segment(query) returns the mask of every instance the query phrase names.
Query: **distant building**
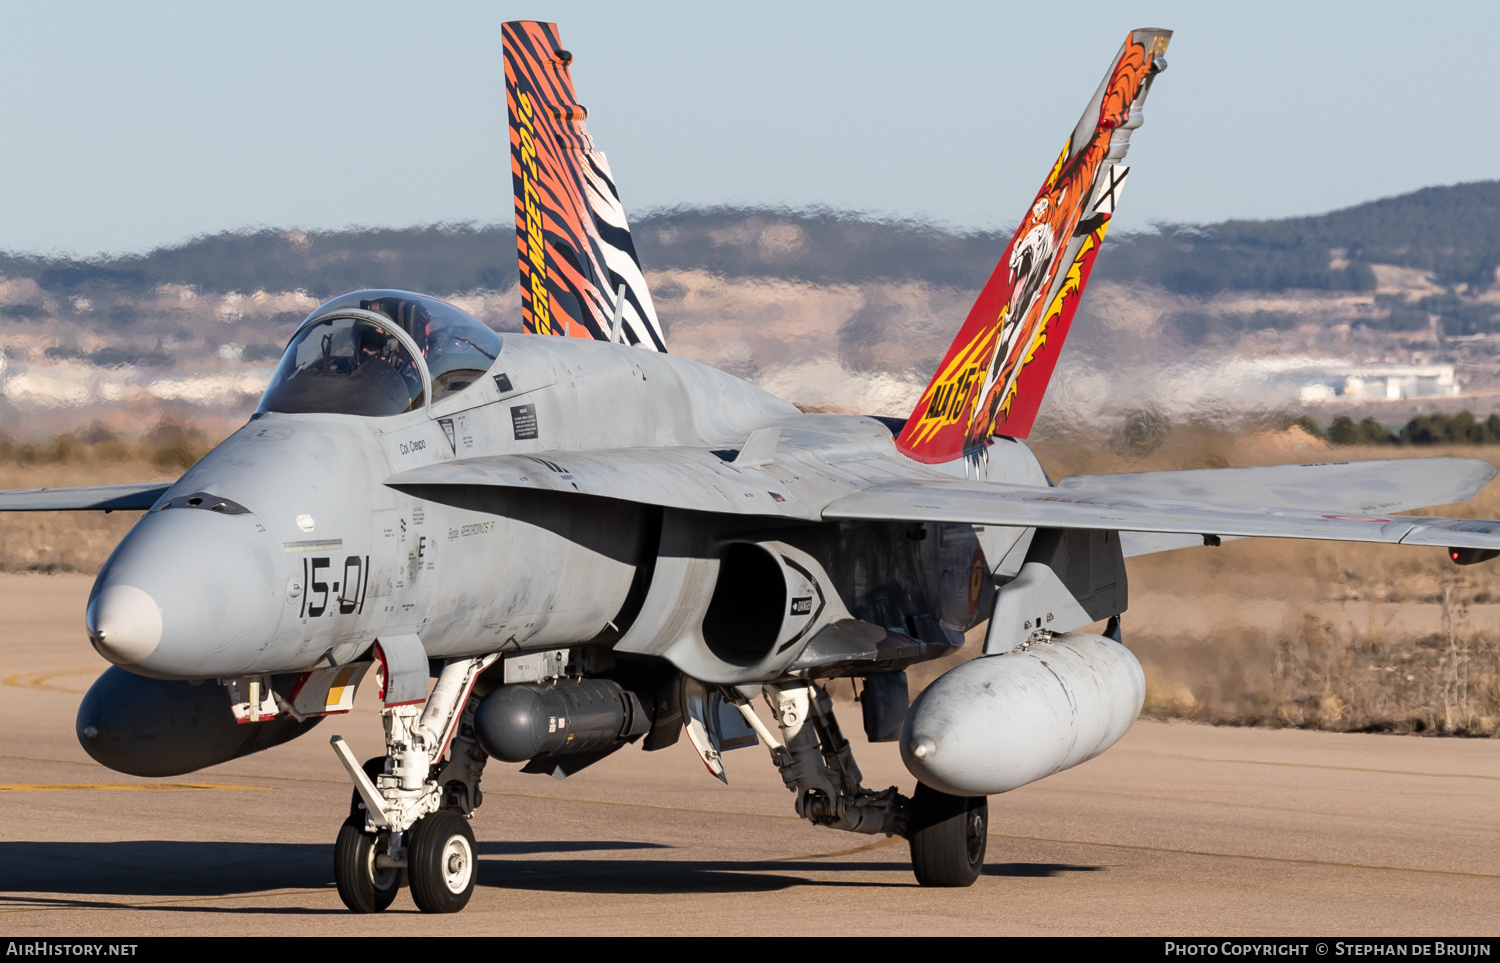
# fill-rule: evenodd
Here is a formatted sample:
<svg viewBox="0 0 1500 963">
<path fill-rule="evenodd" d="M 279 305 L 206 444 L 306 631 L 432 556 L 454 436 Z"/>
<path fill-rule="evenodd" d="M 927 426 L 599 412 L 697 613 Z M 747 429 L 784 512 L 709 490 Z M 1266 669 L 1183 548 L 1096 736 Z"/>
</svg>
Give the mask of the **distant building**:
<svg viewBox="0 0 1500 963">
<path fill-rule="evenodd" d="M 1329 360 L 1297 370 L 1303 382 L 1298 396 L 1304 405 L 1342 401 L 1368 401 L 1452 397 L 1460 395 L 1454 364 L 1372 363 L 1358 363 Z"/>
</svg>

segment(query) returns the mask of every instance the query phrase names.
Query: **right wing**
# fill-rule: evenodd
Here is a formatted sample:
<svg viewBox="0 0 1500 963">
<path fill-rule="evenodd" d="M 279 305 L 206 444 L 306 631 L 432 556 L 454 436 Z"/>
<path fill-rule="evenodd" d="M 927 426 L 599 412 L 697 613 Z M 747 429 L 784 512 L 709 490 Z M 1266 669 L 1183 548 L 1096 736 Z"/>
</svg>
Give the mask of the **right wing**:
<svg viewBox="0 0 1500 963">
<path fill-rule="evenodd" d="M 1416 458 L 1369 461 L 1071 476 L 1060 481 L 1057 488 L 1100 495 L 1166 498 L 1197 502 L 1254 504 L 1274 507 L 1303 508 L 1311 506 L 1363 513 L 1393 512 L 1463 502 L 1473 498 L 1497 473 L 1497 467 L 1486 461 L 1455 458 Z"/>
<path fill-rule="evenodd" d="M 1058 488 L 1101 494 L 1157 496 L 1218 503 L 1243 503 L 1294 508 L 1317 504 L 1358 513 L 1401 511 L 1466 501 L 1475 496 L 1497 473 L 1492 464 L 1474 459 L 1420 458 L 1352 462 L 1073 476 L 1058 482 Z M 1121 537 L 1122 552 L 1129 557 L 1202 545 L 1200 534 L 1124 532 Z"/>
<path fill-rule="evenodd" d="M 67 488 L 48 488 L 28 490 L 0 490 L 0 511 L 101 510 L 107 512 L 117 510 L 149 510 L 156 502 L 175 482 L 153 482 Z"/>
<path fill-rule="evenodd" d="M 1214 504 L 1141 495 L 943 479 L 889 481 L 832 501 L 821 513 L 825 520 L 902 520 L 1045 528 L 1068 528 L 1206 536 L 1251 536 L 1430 545 L 1448 548 L 1500 549 L 1500 521 L 1407 516 L 1249 504 Z"/>
</svg>

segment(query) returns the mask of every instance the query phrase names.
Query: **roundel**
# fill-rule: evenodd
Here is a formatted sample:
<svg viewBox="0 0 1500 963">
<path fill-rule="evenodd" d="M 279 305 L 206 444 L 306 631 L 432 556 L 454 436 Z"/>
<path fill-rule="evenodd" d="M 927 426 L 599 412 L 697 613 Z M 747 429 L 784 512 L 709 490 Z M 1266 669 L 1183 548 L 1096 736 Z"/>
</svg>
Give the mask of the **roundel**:
<svg viewBox="0 0 1500 963">
<path fill-rule="evenodd" d="M 976 548 L 973 555 L 969 574 L 968 597 L 968 610 L 971 615 L 978 605 L 982 592 L 986 570 L 984 562 L 984 555 L 981 549 Z"/>
</svg>

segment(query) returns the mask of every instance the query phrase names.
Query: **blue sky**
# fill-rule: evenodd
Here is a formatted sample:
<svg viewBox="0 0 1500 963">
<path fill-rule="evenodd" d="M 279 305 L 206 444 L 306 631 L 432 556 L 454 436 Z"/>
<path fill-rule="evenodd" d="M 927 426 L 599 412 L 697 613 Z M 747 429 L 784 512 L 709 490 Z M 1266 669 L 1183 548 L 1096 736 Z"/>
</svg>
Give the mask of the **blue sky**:
<svg viewBox="0 0 1500 963">
<path fill-rule="evenodd" d="M 825 205 L 969 228 L 995 228 L 1017 220 L 1130 27 L 1163 26 L 1177 31 L 1131 151 L 1132 177 L 1115 229 L 1142 229 L 1154 221 L 1199 222 L 1316 213 L 1425 186 L 1495 178 L 1500 134 L 1489 119 L 1500 6 L 1474 3 L 1094 3 L 1045 4 L 436 2 L 432 3 L 88 3 L 0 4 L 0 133 L 0 249 L 80 253 L 142 250 L 204 233 L 258 226 L 311 228 L 500 220 L 510 211 L 499 25 L 508 18 L 558 21 L 593 134 L 609 156 L 628 210 L 685 204 Z"/>
</svg>

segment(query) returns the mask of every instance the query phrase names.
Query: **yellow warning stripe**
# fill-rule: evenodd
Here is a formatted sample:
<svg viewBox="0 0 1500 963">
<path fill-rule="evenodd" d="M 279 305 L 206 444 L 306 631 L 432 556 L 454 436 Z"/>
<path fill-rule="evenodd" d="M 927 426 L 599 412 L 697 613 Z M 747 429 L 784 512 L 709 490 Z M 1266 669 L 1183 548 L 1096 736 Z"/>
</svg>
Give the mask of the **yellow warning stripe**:
<svg viewBox="0 0 1500 963">
<path fill-rule="evenodd" d="M 75 784 L 0 784 L 0 792 L 92 791 L 185 791 L 208 790 L 267 790 L 272 787 L 230 784 L 186 783 L 114 784 L 77 783 Z"/>
<path fill-rule="evenodd" d="M 0 909 L 0 915 L 10 915 L 22 913 L 85 909 L 125 909 L 200 903 L 210 903 L 246 899 L 260 899 L 304 895 L 321 895 L 334 891 L 331 886 L 325 889 L 290 889 L 210 896 L 184 897 L 137 901 L 106 901 L 94 899 L 82 900 L 49 900 L 53 905 L 15 907 L 10 905 Z"/>
<path fill-rule="evenodd" d="M 52 679 L 81 676 L 96 676 L 103 670 L 97 667 L 84 669 L 50 670 L 38 673 L 10 675 L 0 680 L 0 685 L 12 687 L 75 694 L 82 694 L 87 688 L 68 687 L 51 684 Z"/>
</svg>

